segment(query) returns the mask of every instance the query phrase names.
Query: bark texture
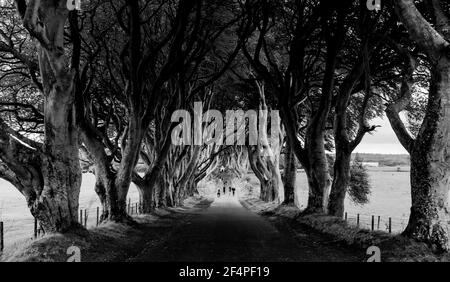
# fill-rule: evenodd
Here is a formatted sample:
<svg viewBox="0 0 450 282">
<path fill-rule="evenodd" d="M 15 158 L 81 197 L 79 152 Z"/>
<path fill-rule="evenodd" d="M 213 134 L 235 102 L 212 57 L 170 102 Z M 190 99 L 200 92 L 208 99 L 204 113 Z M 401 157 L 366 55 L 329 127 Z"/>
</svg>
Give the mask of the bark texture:
<svg viewBox="0 0 450 282">
<path fill-rule="evenodd" d="M 418 240 L 426 242 L 432 245 L 439 251 L 448 251 L 450 247 L 450 216 L 448 203 L 449 189 L 448 181 L 450 174 L 448 163 L 450 155 L 450 47 L 448 30 L 449 20 L 445 15 L 439 1 L 433 1 L 432 9 L 434 13 L 437 25 L 433 27 L 420 13 L 412 0 L 396 0 L 397 13 L 409 32 L 410 36 L 426 53 L 431 63 L 431 77 L 429 95 L 429 100 L 424 120 L 419 132 L 415 139 L 409 134 L 399 116 L 399 112 L 404 109 L 410 99 L 412 86 L 414 82 L 413 75 L 415 67 L 414 61 L 409 55 L 401 90 L 401 98 L 387 107 L 386 112 L 393 128 L 399 140 L 411 156 L 411 191 L 412 201 L 411 212 L 408 224 L 403 234 Z"/>
<path fill-rule="evenodd" d="M 278 112 L 271 111 L 271 134 L 279 133 L 279 136 L 272 135 L 270 143 L 267 135 L 269 118 L 268 113 L 268 109 L 265 98 L 264 87 L 263 85 L 258 83 L 260 98 L 260 103 L 258 117 L 259 124 L 258 127 L 258 144 L 255 146 L 248 146 L 248 154 L 250 166 L 260 182 L 261 191 L 260 192 L 260 199 L 267 202 L 274 201 L 282 202 L 284 196 L 282 192 L 284 188 L 279 167 L 280 154 L 281 150 L 280 141 L 281 135 L 280 120 Z"/>
<path fill-rule="evenodd" d="M 75 71 L 69 65 L 69 61 L 64 54 L 64 28 L 68 19 L 68 11 L 66 7 L 66 1 L 32 0 L 27 3 L 23 1 L 16 1 L 25 27 L 37 43 L 39 67 L 42 82 L 44 99 L 44 140 L 42 145 L 17 135 L 7 124 L 1 121 L 2 133 L 0 137 L 0 157 L 4 165 L 2 174 L 25 195 L 27 202 L 32 214 L 38 219 L 45 232 L 65 232 L 81 227 L 77 222 L 78 200 L 81 181 L 81 170 L 78 149 L 78 136 L 74 106 L 75 96 Z"/>
</svg>

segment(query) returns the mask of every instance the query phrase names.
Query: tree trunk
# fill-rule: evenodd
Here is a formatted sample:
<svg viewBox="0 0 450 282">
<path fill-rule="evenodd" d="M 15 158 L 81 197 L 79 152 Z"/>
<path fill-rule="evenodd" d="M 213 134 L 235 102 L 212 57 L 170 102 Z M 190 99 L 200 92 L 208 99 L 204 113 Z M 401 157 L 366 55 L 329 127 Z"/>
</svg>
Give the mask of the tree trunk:
<svg viewBox="0 0 450 282">
<path fill-rule="evenodd" d="M 164 206 L 166 202 L 167 188 L 167 183 L 166 179 L 161 180 L 161 178 L 166 176 L 164 173 L 165 165 L 168 160 L 172 143 L 169 134 L 166 134 L 164 142 L 162 148 L 160 148 L 159 153 L 154 163 L 152 168 L 148 170 L 143 179 L 143 184 L 140 186 L 141 203 L 143 205 L 142 212 L 145 213 L 149 213 L 156 207 L 160 207 Z"/>
<path fill-rule="evenodd" d="M 359 123 L 357 133 L 351 141 L 348 132 L 350 132 L 348 121 L 349 119 L 348 112 L 351 96 L 357 83 L 363 75 L 364 69 L 364 61 L 362 58 L 357 60 L 351 71 L 340 86 L 335 107 L 334 122 L 334 134 L 336 157 L 334 165 L 334 173 L 328 206 L 328 213 L 335 216 L 342 217 L 344 213 L 344 203 L 346 194 L 350 181 L 350 171 L 351 155 L 353 151 L 360 143 L 367 132 L 375 129 L 367 126 L 366 117 L 366 110 L 370 95 L 370 86 L 368 74 L 367 72 L 366 82 L 365 97 L 358 117 Z M 369 61 L 369 53 L 364 60 Z"/>
<path fill-rule="evenodd" d="M 126 140 L 125 148 L 122 148 L 122 158 L 118 168 L 114 184 L 114 186 L 117 192 L 117 201 L 116 199 L 117 208 L 111 209 L 108 215 L 110 220 L 118 222 L 122 221 L 126 221 L 130 219 L 127 213 L 127 197 L 133 176 L 134 170 L 137 163 L 143 136 L 143 128 L 138 118 L 134 114 L 130 114 L 129 123 L 128 136 Z M 110 195 L 115 198 L 115 195 Z"/>
<path fill-rule="evenodd" d="M 176 186 L 176 205 L 180 205 L 185 198 L 192 195 L 192 190 L 196 188 L 191 186 L 193 182 L 192 182 L 195 178 L 195 174 L 201 151 L 201 146 L 195 146 L 192 152 L 189 162 L 184 170 L 180 179 Z"/>
<path fill-rule="evenodd" d="M 331 189 L 329 205 L 329 214 L 339 217 L 342 217 L 344 213 L 344 203 L 347 189 L 350 183 L 350 175 L 351 153 L 340 151 L 336 151 L 336 159 L 334 165 L 334 172 L 333 181 Z"/>
<path fill-rule="evenodd" d="M 310 136 L 306 139 L 310 142 L 306 146 L 305 145 L 309 159 L 309 166 L 304 168 L 308 179 L 309 188 L 308 201 L 308 205 L 304 212 L 307 213 L 327 213 L 329 195 L 331 184 L 331 179 L 329 173 L 328 164 L 325 151 L 323 131 L 320 133 L 315 133 L 314 135 L 308 134 Z M 313 131 L 317 129 L 312 128 Z M 322 130 L 321 128 L 316 130 Z"/>
<path fill-rule="evenodd" d="M 57 232 L 63 232 L 80 227 L 77 220 L 79 195 L 81 182 L 81 171 L 78 147 L 78 134 L 77 130 L 74 105 L 75 97 L 75 78 L 74 70 L 69 67 L 64 52 L 64 27 L 67 21 L 68 13 L 64 1 L 30 1 L 24 16 L 24 25 L 39 42 L 38 53 L 40 70 L 43 83 L 44 105 L 44 141 L 42 153 L 42 167 L 43 189 L 39 191 L 36 199 L 31 208 L 32 214 L 39 220 L 46 233 Z"/>
<path fill-rule="evenodd" d="M 94 189 L 101 202 L 102 210 L 101 220 L 103 221 L 112 218 L 118 218 L 119 208 L 118 195 L 115 183 L 116 174 L 113 170 L 111 162 L 100 139 L 95 133 L 91 126 L 83 121 L 80 121 L 80 131 L 83 142 L 89 154 L 89 157 L 94 164 L 94 172 L 96 181 Z"/>
<path fill-rule="evenodd" d="M 65 89 L 57 85 L 53 85 L 47 94 L 45 100 L 45 139 L 44 144 L 42 169 L 42 173 L 44 180 L 44 187 L 39 197 L 33 206 L 32 212 L 38 219 L 46 232 L 57 232 L 64 231 L 69 229 L 77 224 L 78 200 L 81 182 L 81 169 L 78 154 L 78 143 L 77 130 L 74 123 L 75 119 L 72 101 L 66 97 L 72 97 L 72 87 L 70 81 L 66 81 L 68 85 Z"/>
<path fill-rule="evenodd" d="M 267 202 L 278 200 L 279 186 L 282 185 L 281 176 L 275 172 L 275 173 L 271 172 L 277 167 L 271 163 L 271 161 L 260 155 L 260 151 L 257 146 L 248 146 L 248 154 L 250 166 L 253 171 L 258 179 L 260 183 L 260 199 Z"/>
<path fill-rule="evenodd" d="M 450 229 L 449 225 L 450 217 L 448 201 L 449 193 L 448 179 L 450 178 L 450 169 L 448 165 L 450 154 L 448 149 L 450 137 L 450 86 L 450 60 L 442 59 L 438 67 L 433 70 L 428 109 L 421 131 L 411 151 L 411 191 L 412 201 L 411 212 L 408 224 L 403 234 L 421 241 L 428 242 L 436 246 L 438 251 L 450 250 Z"/>
<path fill-rule="evenodd" d="M 313 134 L 310 132 L 305 135 L 306 143 L 303 148 L 297 136 L 297 128 L 295 116 L 290 112 L 288 107 L 283 103 L 281 110 L 283 123 L 289 144 L 293 149 L 296 156 L 305 171 L 307 177 L 309 190 L 308 197 L 308 207 L 302 212 L 307 213 L 326 213 L 327 209 L 328 192 L 330 185 L 330 179 L 324 145 L 324 140 L 323 133 L 317 132 Z M 308 131 L 314 130 L 314 126 L 310 125 Z"/>
<path fill-rule="evenodd" d="M 154 201 L 155 198 L 154 195 L 153 189 L 146 189 L 149 187 L 145 186 L 147 185 L 143 186 L 136 185 L 137 188 L 139 193 L 139 200 L 141 205 L 140 210 L 141 213 L 146 214 L 150 214 L 154 209 L 156 205 Z"/>
<path fill-rule="evenodd" d="M 295 163 L 295 155 L 293 149 L 287 141 L 286 147 L 285 160 L 285 165 L 283 178 L 284 188 L 284 204 L 289 205 L 293 205 L 295 202 L 295 193 L 296 175 L 297 171 Z"/>
<path fill-rule="evenodd" d="M 431 77 L 428 104 L 424 120 L 416 139 L 412 138 L 400 118 L 398 113 L 407 106 L 411 97 L 412 87 L 414 80 L 413 76 L 415 67 L 414 60 L 410 58 L 411 63 L 407 65 L 401 90 L 401 97 L 398 101 L 387 107 L 386 112 L 392 126 L 400 142 L 411 155 L 411 189 L 412 203 L 410 216 L 408 224 L 403 234 L 409 237 L 431 244 L 439 251 L 450 251 L 450 218 L 448 202 L 449 190 L 448 180 L 450 176 L 450 169 L 448 165 L 450 140 L 450 61 L 449 56 L 450 36 L 448 32 L 449 20 L 445 15 L 439 1 L 433 1 L 432 9 L 436 22 L 441 23 L 433 26 L 418 11 L 413 0 L 396 0 L 397 13 L 412 38 L 427 55 L 431 65 Z"/>
<path fill-rule="evenodd" d="M 285 195 L 279 193 L 284 190 L 283 183 L 279 167 L 279 161 L 281 149 L 281 130 L 280 117 L 278 111 L 271 111 L 270 116 L 270 121 L 271 125 L 270 130 L 272 142 L 269 142 L 268 131 L 269 112 L 265 96 L 265 85 L 256 81 L 259 95 L 258 130 L 257 146 L 248 146 L 248 155 L 250 166 L 260 182 L 261 189 L 260 196 L 261 200 L 268 202 L 275 201 L 281 202 Z M 250 125 L 250 127 L 256 128 L 256 124 Z"/>
<path fill-rule="evenodd" d="M 0 159 L 7 166 L 1 170 L 0 175 L 15 185 L 20 192 L 25 196 L 31 212 L 38 220 L 46 233 L 61 232 L 67 232 L 75 229 L 82 228 L 77 219 L 78 209 L 78 200 L 81 182 L 81 171 L 78 148 L 78 135 L 75 119 L 74 101 L 75 97 L 75 79 L 74 70 L 69 65 L 64 53 L 64 27 L 67 21 L 68 13 L 64 1 L 41 1 L 31 0 L 27 2 L 17 0 L 19 11 L 25 27 L 37 42 L 38 55 L 44 99 L 44 139 L 43 144 L 25 138 L 10 128 L 0 119 L 1 132 L 0 137 Z"/>
</svg>

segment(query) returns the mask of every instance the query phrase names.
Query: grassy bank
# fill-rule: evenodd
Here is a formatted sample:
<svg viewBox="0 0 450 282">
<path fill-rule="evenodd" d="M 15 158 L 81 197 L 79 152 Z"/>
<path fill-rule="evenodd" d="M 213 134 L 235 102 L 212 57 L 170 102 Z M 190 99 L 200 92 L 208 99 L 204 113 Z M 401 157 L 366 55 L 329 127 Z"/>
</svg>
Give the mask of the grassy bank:
<svg viewBox="0 0 450 282">
<path fill-rule="evenodd" d="M 300 211 L 296 206 L 291 206 L 279 205 L 273 202 L 267 203 L 262 201 L 257 198 L 257 193 L 258 187 L 254 187 L 254 183 L 244 181 L 241 196 L 241 203 L 248 209 L 269 219 L 276 219 L 284 221 L 284 225 L 291 226 L 291 231 L 295 234 L 295 225 L 300 224 L 319 232 L 331 236 L 336 241 L 338 241 L 352 248 L 357 248 L 365 253 L 368 247 L 373 246 L 379 247 L 381 251 L 381 260 L 387 262 L 450 261 L 450 254 L 445 254 L 438 255 L 434 253 L 432 248 L 423 243 L 416 242 L 400 235 L 392 235 L 382 231 L 373 231 L 357 228 L 349 225 L 342 219 L 328 215 L 316 214 L 301 216 Z"/>
<path fill-rule="evenodd" d="M 37 240 L 31 241 L 26 241 L 16 244 L 0 256 L 0 261 L 9 262 L 66 262 L 73 254 L 67 251 L 73 245 L 81 250 L 81 262 L 121 262 L 128 261 L 139 254 L 143 248 L 152 244 L 156 244 L 171 234 L 172 230 L 184 221 L 189 215 L 185 210 L 200 209 L 207 207 L 212 202 L 203 198 L 190 198 L 185 201 L 183 207 L 156 210 L 153 214 L 133 217 L 136 223 L 131 225 L 114 223 L 105 223 L 96 228 L 74 234 L 57 234 L 47 235 Z"/>
</svg>

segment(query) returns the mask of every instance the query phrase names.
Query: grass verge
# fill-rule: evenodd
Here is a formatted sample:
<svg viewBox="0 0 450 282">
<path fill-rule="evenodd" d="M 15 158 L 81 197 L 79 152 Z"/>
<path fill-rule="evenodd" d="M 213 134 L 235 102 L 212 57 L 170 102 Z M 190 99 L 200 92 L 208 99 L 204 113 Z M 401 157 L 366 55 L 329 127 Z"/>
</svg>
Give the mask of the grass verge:
<svg viewBox="0 0 450 282">
<path fill-rule="evenodd" d="M 158 209 L 153 214 L 147 215 L 142 215 L 133 217 L 137 224 L 132 226 L 124 224 L 108 222 L 81 234 L 54 234 L 45 236 L 37 240 L 31 241 L 24 241 L 23 244 L 17 244 L 1 255 L 0 261 L 7 262 L 65 262 L 74 255 L 67 250 L 73 246 L 80 248 L 81 262 L 119 262 L 128 261 L 139 254 L 145 245 L 156 244 L 168 237 L 178 224 L 182 223 L 184 218 L 189 216 L 189 212 L 193 209 L 202 209 L 208 206 L 212 201 L 200 197 L 198 198 L 190 198 L 185 201 L 183 206 L 178 208 Z"/>
<path fill-rule="evenodd" d="M 432 249 L 425 244 L 407 238 L 400 235 L 392 235 L 382 231 L 373 231 L 361 229 L 348 225 L 343 219 L 327 215 L 319 214 L 314 214 L 301 216 L 301 211 L 295 206 L 279 205 L 273 202 L 269 203 L 264 202 L 246 193 L 241 199 L 241 203 L 250 210 L 265 217 L 272 217 L 284 218 L 288 224 L 300 224 L 319 232 L 331 236 L 337 241 L 345 244 L 353 248 L 359 248 L 362 252 L 366 251 L 368 247 L 373 246 L 379 247 L 381 251 L 381 260 L 384 262 L 429 262 L 450 261 L 450 257 L 449 253 L 440 255 L 433 253 Z"/>
</svg>

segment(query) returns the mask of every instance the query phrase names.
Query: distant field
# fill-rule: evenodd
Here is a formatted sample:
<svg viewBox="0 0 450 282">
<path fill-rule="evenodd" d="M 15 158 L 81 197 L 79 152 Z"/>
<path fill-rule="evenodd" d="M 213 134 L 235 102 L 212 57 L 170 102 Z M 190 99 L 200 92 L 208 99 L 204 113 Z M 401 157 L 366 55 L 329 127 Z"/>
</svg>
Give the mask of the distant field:
<svg viewBox="0 0 450 282">
<path fill-rule="evenodd" d="M 401 167 L 399 173 L 396 167 L 368 167 L 370 179 L 372 186 L 372 192 L 370 196 L 370 202 L 363 206 L 359 206 L 346 199 L 345 204 L 345 210 L 348 214 L 349 221 L 356 224 L 356 219 L 358 212 L 360 216 L 361 227 L 369 228 L 371 223 L 371 216 L 375 214 L 375 225 L 377 225 L 377 217 L 380 216 L 380 230 L 386 230 L 389 217 L 392 217 L 392 228 L 393 232 L 401 232 L 406 226 L 409 215 L 411 202 L 409 172 L 409 167 Z M 307 182 L 306 176 L 304 172 L 299 170 L 297 177 L 296 204 L 302 209 L 306 207 L 308 195 Z M 258 186 L 258 181 L 254 175 L 252 175 L 252 181 Z"/>
<path fill-rule="evenodd" d="M 364 206 L 357 206 L 347 200 L 345 205 L 350 221 L 355 221 L 356 215 L 359 213 L 361 217 L 361 225 L 368 227 L 370 224 L 370 218 L 372 214 L 376 216 L 381 216 L 380 229 L 386 229 L 386 224 L 389 217 L 392 217 L 393 225 L 393 231 L 399 232 L 405 227 L 409 212 L 411 201 L 409 189 L 409 167 L 402 167 L 400 172 L 397 171 L 397 167 L 369 167 L 370 179 L 373 186 L 370 203 Z M 33 219 L 27 207 L 23 196 L 12 186 L 8 183 L 0 179 L 0 221 L 3 221 L 5 226 L 5 245 L 11 247 L 15 243 L 32 238 L 33 234 Z M 80 208 L 88 210 L 88 226 L 94 226 L 96 222 L 96 208 L 100 203 L 94 191 L 94 187 L 95 177 L 91 174 L 84 174 L 83 179 L 82 188 L 80 196 Z M 297 188 L 296 195 L 297 205 L 302 208 L 306 207 L 307 201 L 307 184 L 305 172 L 299 171 L 297 179 Z M 133 184 L 128 195 L 132 202 L 137 202 L 139 198 L 137 190 Z M 258 185 L 256 178 L 252 175 L 252 181 L 256 185 Z"/>
<path fill-rule="evenodd" d="M 13 244 L 33 237 L 34 220 L 26 204 L 24 197 L 10 184 L 0 178 L 0 221 L 4 221 L 5 241 L 6 247 L 11 247 Z M 84 174 L 82 184 L 80 195 L 80 208 L 84 210 L 88 210 L 88 227 L 96 225 L 96 208 L 101 206 L 98 198 L 94 190 L 95 176 L 91 174 Z M 131 184 L 129 195 L 131 202 L 138 202 L 139 198 L 138 192 L 135 186 Z"/>
</svg>

